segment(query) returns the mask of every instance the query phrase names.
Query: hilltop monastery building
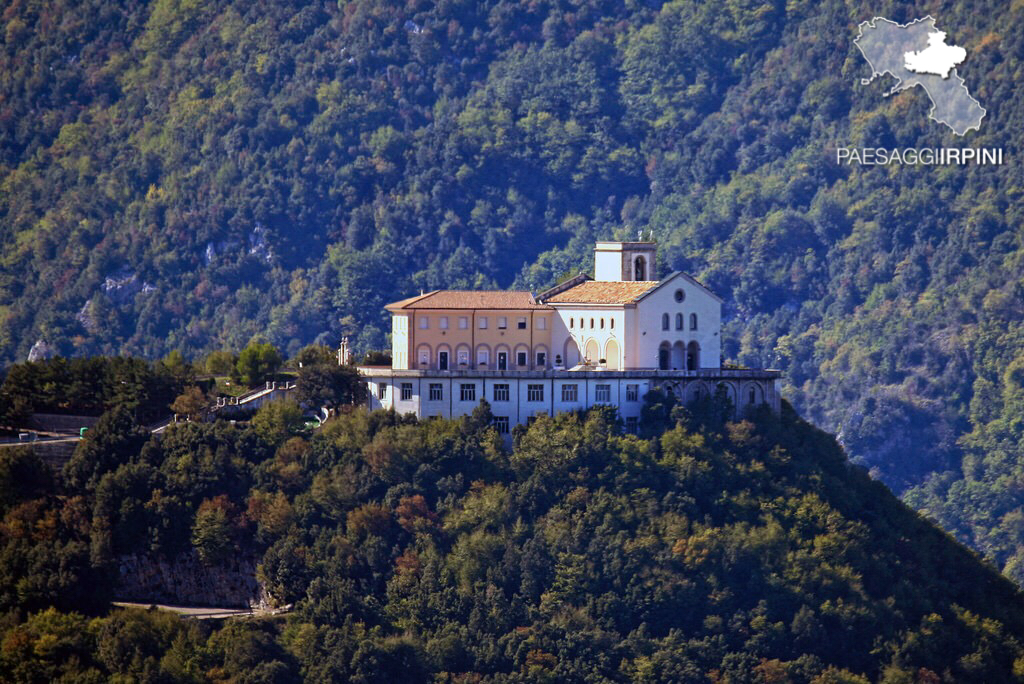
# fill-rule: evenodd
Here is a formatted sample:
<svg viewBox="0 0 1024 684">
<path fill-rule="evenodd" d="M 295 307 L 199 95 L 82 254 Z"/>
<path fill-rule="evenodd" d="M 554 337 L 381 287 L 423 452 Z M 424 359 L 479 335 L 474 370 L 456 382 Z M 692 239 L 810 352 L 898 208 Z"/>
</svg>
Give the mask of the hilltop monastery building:
<svg viewBox="0 0 1024 684">
<path fill-rule="evenodd" d="M 776 385 L 779 371 L 721 369 L 721 299 L 692 277 L 677 271 L 660 280 L 648 279 L 656 273 L 656 250 L 654 242 L 600 242 L 596 244 L 594 278 L 582 273 L 536 296 L 524 291 L 433 291 L 386 305 L 392 316 L 392 367 L 360 367 L 368 383 L 370 408 L 390 408 L 422 417 L 467 415 L 485 398 L 490 404 L 499 430 L 503 432 L 536 416 L 603 405 L 616 405 L 629 430 L 635 430 L 645 394 L 654 387 L 674 394 L 685 403 L 723 388 L 740 415 L 749 407 L 765 403 L 777 411 L 780 401 Z"/>
</svg>

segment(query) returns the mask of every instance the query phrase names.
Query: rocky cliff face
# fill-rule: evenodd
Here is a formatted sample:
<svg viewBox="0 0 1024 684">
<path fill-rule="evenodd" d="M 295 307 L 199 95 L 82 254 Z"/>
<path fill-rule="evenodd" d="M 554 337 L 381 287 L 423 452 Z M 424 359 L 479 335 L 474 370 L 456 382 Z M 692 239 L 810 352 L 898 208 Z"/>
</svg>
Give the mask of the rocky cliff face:
<svg viewBox="0 0 1024 684">
<path fill-rule="evenodd" d="M 230 558 L 223 566 L 209 567 L 201 562 L 195 550 L 170 560 L 139 554 L 126 555 L 119 558 L 119 582 L 115 595 L 118 600 L 137 602 L 163 603 L 175 605 L 251 608 L 256 611 L 274 607 L 274 602 L 256 576 L 256 559 L 249 557 Z"/>
</svg>

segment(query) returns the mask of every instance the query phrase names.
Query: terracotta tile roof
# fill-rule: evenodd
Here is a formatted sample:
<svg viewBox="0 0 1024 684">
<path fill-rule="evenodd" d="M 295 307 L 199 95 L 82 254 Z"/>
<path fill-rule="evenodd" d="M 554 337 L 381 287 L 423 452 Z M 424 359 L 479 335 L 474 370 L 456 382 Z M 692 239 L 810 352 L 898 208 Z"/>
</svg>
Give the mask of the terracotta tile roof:
<svg viewBox="0 0 1024 684">
<path fill-rule="evenodd" d="M 504 310 L 547 309 L 545 305 L 538 303 L 529 291 L 483 291 L 439 290 L 422 295 L 394 302 L 385 307 L 388 311 L 418 309 L 500 309 Z"/>
<path fill-rule="evenodd" d="M 616 304 L 633 303 L 645 294 L 658 286 L 661 281 L 586 281 L 546 299 L 546 303 L 577 303 L 600 304 Z"/>
<path fill-rule="evenodd" d="M 426 294 L 422 294 L 387 304 L 385 308 L 389 310 L 394 309 L 402 309 L 422 298 L 428 296 L 434 292 Z"/>
</svg>

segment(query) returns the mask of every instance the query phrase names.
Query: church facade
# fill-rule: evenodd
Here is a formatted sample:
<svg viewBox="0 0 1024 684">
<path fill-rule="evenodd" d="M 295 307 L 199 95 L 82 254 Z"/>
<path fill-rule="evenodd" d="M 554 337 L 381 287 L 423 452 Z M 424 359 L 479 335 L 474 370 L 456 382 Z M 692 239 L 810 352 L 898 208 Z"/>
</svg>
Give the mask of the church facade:
<svg viewBox="0 0 1024 684">
<path fill-rule="evenodd" d="M 658 270 L 654 242 L 597 242 L 593 277 L 582 273 L 538 295 L 523 291 L 435 291 L 395 302 L 385 307 L 392 314 L 392 367 L 360 367 L 369 387 L 370 408 L 389 408 L 423 417 L 468 415 L 484 398 L 490 403 L 499 431 L 504 432 L 537 416 L 604 405 L 616 405 L 628 429 L 635 429 L 646 392 L 656 388 L 672 393 L 685 403 L 723 388 L 740 416 L 750 406 L 765 404 L 779 410 L 778 371 L 721 368 L 721 299 L 692 277 L 677 271 L 660 280 L 647 279 Z"/>
</svg>

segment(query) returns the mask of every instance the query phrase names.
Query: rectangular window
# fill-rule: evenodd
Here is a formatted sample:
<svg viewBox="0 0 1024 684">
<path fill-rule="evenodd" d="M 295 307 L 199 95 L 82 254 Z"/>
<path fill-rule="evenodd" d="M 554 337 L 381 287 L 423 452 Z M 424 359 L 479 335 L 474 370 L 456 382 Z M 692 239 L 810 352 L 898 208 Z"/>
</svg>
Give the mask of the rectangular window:
<svg viewBox="0 0 1024 684">
<path fill-rule="evenodd" d="M 439 328 L 445 330 L 449 328 L 449 316 L 441 316 L 439 319 Z"/>
<path fill-rule="evenodd" d="M 505 402 L 509 401 L 510 393 L 510 388 L 509 384 L 494 384 L 493 396 L 494 402 Z"/>
<path fill-rule="evenodd" d="M 477 361 L 478 367 L 485 368 L 489 365 L 489 349 L 478 349 L 478 356 Z"/>
<path fill-rule="evenodd" d="M 578 401 L 578 384 L 563 384 L 561 392 L 563 402 L 574 402 Z"/>
<path fill-rule="evenodd" d="M 520 317 L 517 322 L 517 328 L 521 330 L 527 329 L 527 321 L 526 317 Z"/>
<path fill-rule="evenodd" d="M 378 398 L 383 401 L 386 397 L 387 384 L 383 383 L 378 383 Z"/>
<path fill-rule="evenodd" d="M 484 316 L 478 319 L 478 329 L 488 329 L 488 317 Z"/>
<path fill-rule="evenodd" d="M 509 434 L 509 417 L 505 416 L 494 416 L 494 423 L 499 434 Z"/>
<path fill-rule="evenodd" d="M 458 328 L 464 330 L 469 328 L 469 318 L 464 316 L 458 318 Z"/>
<path fill-rule="evenodd" d="M 419 329 L 429 329 L 429 316 L 421 316 L 419 319 Z"/>
<path fill-rule="evenodd" d="M 541 317 L 536 319 L 536 328 L 539 330 L 546 330 L 546 318 Z"/>
<path fill-rule="evenodd" d="M 529 402 L 540 402 L 544 400 L 544 384 L 528 384 L 528 394 L 527 398 Z"/>
<path fill-rule="evenodd" d="M 460 384 L 460 401 L 476 401 L 476 388 L 475 384 Z"/>
<path fill-rule="evenodd" d="M 537 367 L 542 369 L 546 367 L 546 352 L 537 352 Z"/>
<path fill-rule="evenodd" d="M 443 401 L 443 385 L 440 383 L 430 383 L 429 388 L 429 401 Z"/>
<path fill-rule="evenodd" d="M 638 418 L 634 416 L 626 417 L 625 425 L 627 433 L 634 434 L 638 433 Z"/>
<path fill-rule="evenodd" d="M 507 329 L 507 317 L 497 317 L 497 325 L 498 329 Z"/>
<path fill-rule="evenodd" d="M 628 384 L 626 387 L 626 400 L 631 402 L 635 402 L 639 400 L 639 385 L 635 384 Z"/>
<path fill-rule="evenodd" d="M 595 387 L 595 402 L 610 402 L 611 400 L 610 384 L 597 384 Z"/>
<path fill-rule="evenodd" d="M 520 367 L 526 367 L 528 362 L 527 357 L 527 352 L 517 352 L 517 365 Z"/>
<path fill-rule="evenodd" d="M 407 401 L 412 399 L 413 391 L 413 386 L 411 382 L 402 382 L 401 385 L 401 400 Z"/>
</svg>

